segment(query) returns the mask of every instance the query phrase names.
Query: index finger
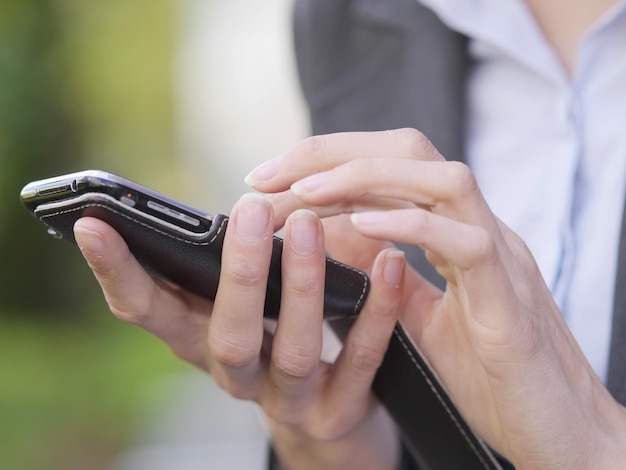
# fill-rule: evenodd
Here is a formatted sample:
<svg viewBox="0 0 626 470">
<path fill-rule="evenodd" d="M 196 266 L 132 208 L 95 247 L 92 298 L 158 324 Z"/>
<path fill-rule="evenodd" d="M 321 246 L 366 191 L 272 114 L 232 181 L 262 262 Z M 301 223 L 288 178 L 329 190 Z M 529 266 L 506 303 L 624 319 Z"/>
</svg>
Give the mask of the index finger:
<svg viewBox="0 0 626 470">
<path fill-rule="evenodd" d="M 259 191 L 271 193 L 287 190 L 292 183 L 310 174 L 321 172 L 355 159 L 384 157 L 440 161 L 444 159 L 426 137 L 418 130 L 406 128 L 402 129 L 372 132 L 350 132 L 313 136 L 303 140 L 277 158 L 268 161 L 251 171 L 246 178 L 246 182 Z"/>
</svg>

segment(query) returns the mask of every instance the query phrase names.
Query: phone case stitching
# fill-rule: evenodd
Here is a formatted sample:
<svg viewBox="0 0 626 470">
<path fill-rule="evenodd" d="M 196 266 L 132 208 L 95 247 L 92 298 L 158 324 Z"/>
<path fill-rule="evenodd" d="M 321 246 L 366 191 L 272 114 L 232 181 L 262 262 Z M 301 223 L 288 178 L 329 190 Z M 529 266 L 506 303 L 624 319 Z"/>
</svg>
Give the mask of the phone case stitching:
<svg viewBox="0 0 626 470">
<path fill-rule="evenodd" d="M 411 360 L 425 380 L 436 397 L 454 424 L 461 433 L 463 437 L 480 461 L 484 468 L 489 469 L 490 467 L 467 434 L 465 430 L 460 424 L 458 420 L 454 415 L 434 384 L 417 360 L 412 350 L 406 343 L 404 339 L 396 329 L 394 329 L 394 334 L 397 338 L 409 356 Z"/>
<path fill-rule="evenodd" d="M 363 287 L 360 295 L 355 304 L 353 312 L 355 315 L 359 312 L 362 302 L 363 302 L 367 292 L 369 283 L 369 279 L 367 275 L 363 272 L 353 267 L 340 262 L 331 258 L 327 258 L 333 263 L 340 267 L 342 267 L 352 271 L 363 278 Z"/>
<path fill-rule="evenodd" d="M 41 220 L 55 216 L 78 211 L 90 207 L 97 207 L 105 209 L 116 214 L 141 225 L 142 226 L 155 232 L 173 239 L 189 244 L 197 246 L 207 246 L 214 242 L 216 238 L 220 235 L 226 224 L 227 219 L 225 217 L 221 222 L 219 228 L 212 238 L 207 242 L 196 242 L 184 239 L 165 232 L 147 224 L 136 218 L 132 217 L 109 206 L 101 203 L 89 203 L 70 209 L 55 212 L 41 216 Z M 326 258 L 332 263 L 340 267 L 346 268 L 360 276 L 363 280 L 363 286 L 359 297 L 355 303 L 353 311 L 356 314 L 359 310 L 367 292 L 369 282 L 369 278 L 361 271 L 331 258 Z"/>
</svg>

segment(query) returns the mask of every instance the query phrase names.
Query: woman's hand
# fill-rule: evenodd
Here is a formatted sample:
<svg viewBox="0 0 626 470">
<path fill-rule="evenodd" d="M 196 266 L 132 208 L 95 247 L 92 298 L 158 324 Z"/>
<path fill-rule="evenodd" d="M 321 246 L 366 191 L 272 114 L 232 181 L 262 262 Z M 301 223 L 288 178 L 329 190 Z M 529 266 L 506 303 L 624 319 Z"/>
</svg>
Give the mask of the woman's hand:
<svg viewBox="0 0 626 470">
<path fill-rule="evenodd" d="M 129 251 L 121 237 L 102 221 L 90 218 L 80 219 L 75 226 L 76 240 L 100 284 L 112 312 L 121 319 L 139 326 L 160 338 L 181 358 L 211 373 L 219 385 L 234 397 L 256 401 L 266 414 L 274 445 L 287 468 L 337 468 L 374 469 L 395 468 L 398 452 L 398 440 L 391 421 L 377 404 L 370 392 L 371 385 L 402 307 L 405 265 L 403 253 L 391 247 L 378 250 L 367 267 L 371 281 L 370 295 L 334 364 L 321 362 L 323 301 L 325 262 L 324 232 L 319 218 L 311 211 L 299 210 L 282 220 L 286 222 L 282 262 L 283 276 L 281 308 L 274 337 L 264 333 L 263 310 L 275 222 L 271 204 L 260 195 L 246 195 L 234 207 L 225 236 L 219 289 L 214 303 L 149 276 Z"/>
<path fill-rule="evenodd" d="M 465 417 L 483 438 L 520 468 L 620 468 L 626 460 L 626 412 L 612 398 L 591 369 L 569 331 L 526 245 L 495 217 L 487 205 L 469 168 L 459 162 L 446 162 L 427 139 L 417 131 L 406 129 L 374 133 L 347 133 L 309 138 L 251 173 L 246 180 L 256 189 L 272 195 L 277 221 L 281 221 L 296 208 L 309 207 L 327 219 L 327 246 L 332 256 L 354 266 L 366 268 L 384 243 L 395 242 L 420 246 L 447 283 L 446 292 L 439 292 L 413 272 L 408 272 L 401 321 L 441 377 Z M 342 214 L 352 213 L 349 224 Z"/>
</svg>

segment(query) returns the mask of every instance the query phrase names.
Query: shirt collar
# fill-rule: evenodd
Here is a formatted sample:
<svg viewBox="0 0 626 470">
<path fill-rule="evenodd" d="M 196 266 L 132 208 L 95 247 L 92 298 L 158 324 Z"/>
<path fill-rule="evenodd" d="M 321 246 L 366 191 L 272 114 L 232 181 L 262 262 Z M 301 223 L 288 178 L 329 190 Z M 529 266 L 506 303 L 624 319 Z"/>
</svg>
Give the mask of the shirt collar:
<svg viewBox="0 0 626 470">
<path fill-rule="evenodd" d="M 523 0 L 416 0 L 437 14 L 448 27 L 467 36 L 471 39 L 481 44 L 482 48 L 472 51 L 480 56 L 485 51 L 485 47 L 489 48 L 489 54 L 500 54 L 514 59 L 555 83 L 562 85 L 568 82 L 569 78 Z M 602 17 L 586 34 L 583 42 L 613 25 L 618 19 L 626 17 L 626 0 L 621 0 Z"/>
</svg>

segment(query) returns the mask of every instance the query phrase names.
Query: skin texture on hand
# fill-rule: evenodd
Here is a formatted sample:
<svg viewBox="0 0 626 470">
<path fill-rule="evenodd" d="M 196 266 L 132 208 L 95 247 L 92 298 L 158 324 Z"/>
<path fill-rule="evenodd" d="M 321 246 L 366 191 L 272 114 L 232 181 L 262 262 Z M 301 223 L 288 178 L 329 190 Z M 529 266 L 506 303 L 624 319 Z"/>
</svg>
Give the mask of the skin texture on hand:
<svg viewBox="0 0 626 470">
<path fill-rule="evenodd" d="M 626 457 L 626 411 L 615 402 L 590 368 L 567 328 L 525 244 L 492 214 L 466 165 L 445 161 L 425 137 L 413 129 L 395 131 L 335 134 L 307 139 L 250 175 L 246 181 L 269 196 L 245 195 L 234 207 L 224 240 L 222 273 L 215 303 L 148 276 L 130 252 L 121 237 L 102 221 L 86 218 L 75 224 L 76 240 L 103 290 L 112 312 L 121 319 L 139 326 L 163 340 L 181 358 L 211 373 L 218 384 L 234 397 L 256 401 L 266 415 L 273 442 L 286 468 L 311 469 L 383 469 L 397 466 L 398 442 L 391 422 L 370 393 L 370 387 L 398 318 L 434 367 L 472 427 L 495 449 L 507 457 L 520 469 L 622 468 Z M 372 283 L 369 298 L 349 334 L 335 364 L 320 362 L 325 250 L 339 260 L 368 272 Z M 274 229 L 285 226 L 281 312 L 274 336 L 263 331 L 263 304 Z M 393 247 L 395 242 L 418 245 L 449 284 L 442 293 L 405 265 L 403 253 Z"/>
<path fill-rule="evenodd" d="M 246 180 L 259 191 L 270 193 L 278 222 L 294 210 L 306 206 L 326 218 L 327 248 L 332 256 L 357 267 L 365 267 L 384 243 L 395 242 L 417 245 L 424 249 L 429 260 L 447 281 L 446 292 L 438 292 L 413 271 L 408 271 L 401 320 L 441 378 L 471 425 L 489 444 L 521 468 L 619 468 L 626 459 L 626 416 L 595 375 L 569 331 L 525 244 L 494 216 L 484 200 L 471 171 L 462 163 L 445 161 L 425 137 L 413 129 L 372 133 L 349 133 L 311 137 L 249 175 Z M 348 223 L 345 214 L 352 214 Z"/>
<path fill-rule="evenodd" d="M 392 247 L 379 250 L 368 267 L 371 283 L 368 299 L 348 336 L 336 361 L 332 365 L 321 361 L 324 276 L 326 260 L 324 231 L 319 216 L 308 210 L 298 210 L 286 217 L 282 262 L 282 297 L 278 323 L 274 336 L 269 336 L 263 329 L 263 309 L 275 222 L 270 201 L 259 195 L 251 194 L 243 196 L 233 210 L 225 235 L 220 283 L 214 303 L 149 276 L 137 262 L 120 236 L 102 221 L 91 218 L 79 219 L 74 228 L 77 242 L 101 286 L 110 308 L 118 318 L 141 327 L 161 339 L 181 358 L 211 373 L 217 383 L 233 397 L 255 401 L 265 413 L 275 446 L 287 468 L 320 469 L 338 468 L 373 469 L 395 468 L 399 452 L 398 441 L 391 421 L 378 405 L 370 390 L 375 373 L 382 360 L 402 306 L 404 290 L 405 258 L 402 252 Z"/>
</svg>

